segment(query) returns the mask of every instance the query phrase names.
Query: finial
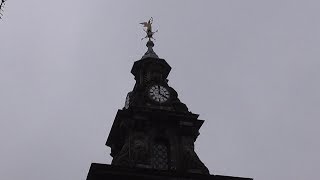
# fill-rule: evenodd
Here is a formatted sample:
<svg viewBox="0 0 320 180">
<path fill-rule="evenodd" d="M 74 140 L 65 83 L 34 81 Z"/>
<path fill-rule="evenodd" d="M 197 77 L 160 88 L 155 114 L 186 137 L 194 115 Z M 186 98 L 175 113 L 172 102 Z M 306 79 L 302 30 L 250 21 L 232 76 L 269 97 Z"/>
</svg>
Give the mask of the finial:
<svg viewBox="0 0 320 180">
<path fill-rule="evenodd" d="M 156 40 L 153 38 L 153 34 L 157 32 L 158 32 L 158 30 L 154 32 L 153 33 L 152 28 L 153 18 L 151 17 L 148 22 L 143 22 L 139 24 L 142 24 L 144 28 L 145 26 L 145 29 L 143 29 L 146 33 L 147 35 L 143 38 L 141 40 L 148 38 L 148 41 L 146 45 L 148 48 L 147 52 L 146 52 L 142 58 L 142 59 L 145 58 L 150 57 L 155 58 L 159 58 L 155 52 L 153 50 L 154 44 L 152 40 L 150 39 L 152 39 Z"/>
<path fill-rule="evenodd" d="M 0 19 L 2 19 L 2 13 L 3 9 L 2 9 L 5 4 L 6 0 L 1 0 L 0 7 Z"/>
<path fill-rule="evenodd" d="M 143 38 L 141 40 L 148 38 L 149 38 L 149 40 L 150 42 L 152 38 L 153 39 L 156 40 L 153 38 L 153 34 L 157 32 L 158 32 L 158 30 L 154 32 L 153 33 L 152 28 L 153 18 L 151 17 L 148 22 L 145 22 L 139 23 L 143 25 L 144 28 L 145 26 L 145 29 L 143 29 L 146 33 L 147 35 Z"/>
</svg>

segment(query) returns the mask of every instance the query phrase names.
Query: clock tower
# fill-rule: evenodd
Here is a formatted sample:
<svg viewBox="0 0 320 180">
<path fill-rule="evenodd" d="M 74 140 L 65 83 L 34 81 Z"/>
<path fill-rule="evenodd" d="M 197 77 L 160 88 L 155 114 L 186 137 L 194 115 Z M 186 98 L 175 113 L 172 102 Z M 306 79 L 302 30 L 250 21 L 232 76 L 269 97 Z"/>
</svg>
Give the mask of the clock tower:
<svg viewBox="0 0 320 180">
<path fill-rule="evenodd" d="M 135 80 L 135 84 L 132 91 L 127 94 L 124 107 L 118 110 L 108 137 L 106 143 L 111 149 L 111 155 L 113 158 L 111 165 L 97 164 L 93 163 L 88 174 L 87 180 L 108 180 L 139 179 L 152 180 L 165 179 L 172 180 L 197 179 L 227 180 L 232 179 L 237 180 L 250 179 L 226 176 L 210 175 L 208 169 L 197 155 L 194 149 L 194 144 L 199 134 L 199 130 L 204 121 L 197 118 L 199 115 L 190 112 L 185 104 L 179 100 L 178 95 L 174 88 L 169 85 L 167 78 L 171 69 L 170 65 L 163 59 L 159 58 L 157 54 L 153 51 L 154 44 L 151 40 L 154 33 L 151 29 L 152 20 L 145 23 L 148 41 L 146 45 L 148 49 L 141 59 L 134 62 L 131 72 Z"/>
<path fill-rule="evenodd" d="M 179 100 L 177 92 L 168 83 L 167 78 L 171 68 L 165 60 L 158 57 L 152 48 L 154 44 L 150 39 L 147 43 L 148 50 L 142 58 L 134 63 L 131 72 L 134 76 L 136 81 L 135 85 L 132 91 L 128 93 L 124 108 L 118 111 L 106 144 L 107 146 L 111 147 L 111 155 L 113 158 L 112 165 L 127 167 L 134 167 L 161 170 L 183 172 L 188 172 L 204 174 L 210 174 L 205 165 L 201 162 L 194 150 L 194 142 L 199 134 L 199 129 L 204 121 L 198 119 L 198 115 L 189 112 L 187 106 Z"/>
</svg>

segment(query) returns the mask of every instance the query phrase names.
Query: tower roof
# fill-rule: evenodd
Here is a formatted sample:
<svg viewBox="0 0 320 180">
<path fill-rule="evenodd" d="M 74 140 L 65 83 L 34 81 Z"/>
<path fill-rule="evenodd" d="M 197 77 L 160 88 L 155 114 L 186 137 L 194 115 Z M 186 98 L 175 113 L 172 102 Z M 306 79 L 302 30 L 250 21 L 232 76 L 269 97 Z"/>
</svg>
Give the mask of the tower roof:
<svg viewBox="0 0 320 180">
<path fill-rule="evenodd" d="M 148 48 L 147 52 L 145 53 L 141 59 L 150 58 L 154 58 L 159 59 L 158 55 L 155 53 L 153 49 L 154 45 L 153 41 L 151 41 L 150 38 L 146 45 Z"/>
</svg>

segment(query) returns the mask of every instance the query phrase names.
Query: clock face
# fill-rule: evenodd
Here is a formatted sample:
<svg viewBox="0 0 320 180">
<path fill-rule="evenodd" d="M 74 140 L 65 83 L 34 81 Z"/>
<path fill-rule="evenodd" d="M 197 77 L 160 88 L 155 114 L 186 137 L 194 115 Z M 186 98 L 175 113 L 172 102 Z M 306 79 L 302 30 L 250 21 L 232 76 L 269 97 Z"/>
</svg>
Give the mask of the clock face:
<svg viewBox="0 0 320 180">
<path fill-rule="evenodd" d="M 150 87 L 149 92 L 149 97 L 153 100 L 157 102 L 162 103 L 166 102 L 169 98 L 170 97 L 170 93 L 169 93 L 168 89 L 161 85 L 154 85 Z"/>
</svg>

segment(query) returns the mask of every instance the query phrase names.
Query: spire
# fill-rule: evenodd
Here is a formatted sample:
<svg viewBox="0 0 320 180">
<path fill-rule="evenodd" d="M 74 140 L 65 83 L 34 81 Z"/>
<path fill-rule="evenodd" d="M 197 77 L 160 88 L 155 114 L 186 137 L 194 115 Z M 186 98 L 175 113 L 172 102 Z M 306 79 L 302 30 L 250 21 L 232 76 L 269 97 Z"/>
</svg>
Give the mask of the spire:
<svg viewBox="0 0 320 180">
<path fill-rule="evenodd" d="M 147 52 L 146 52 L 142 58 L 142 59 L 150 57 L 153 58 L 159 58 L 156 53 L 155 53 L 153 49 L 154 45 L 153 41 L 150 39 L 152 39 L 156 40 L 153 38 L 153 34 L 157 32 L 158 32 L 158 30 L 154 32 L 153 33 L 152 28 L 153 18 L 151 17 L 148 22 L 143 22 L 139 24 L 142 24 L 144 28 L 145 27 L 144 31 L 146 32 L 146 36 L 140 40 L 142 40 L 148 38 L 148 41 L 146 45 L 148 48 Z"/>
</svg>

